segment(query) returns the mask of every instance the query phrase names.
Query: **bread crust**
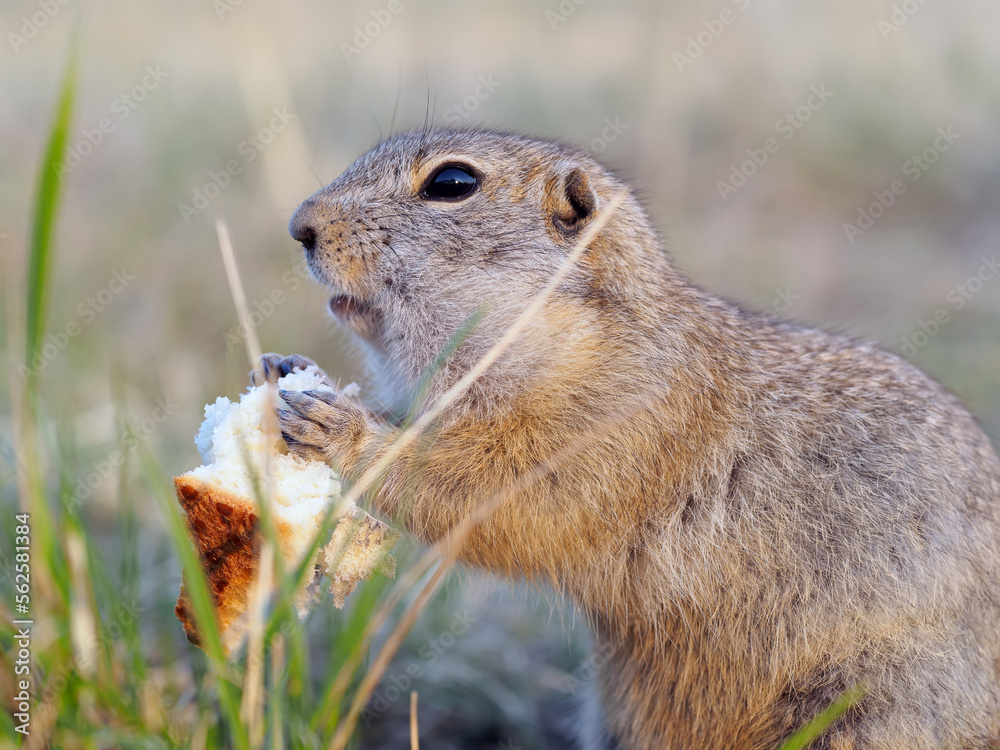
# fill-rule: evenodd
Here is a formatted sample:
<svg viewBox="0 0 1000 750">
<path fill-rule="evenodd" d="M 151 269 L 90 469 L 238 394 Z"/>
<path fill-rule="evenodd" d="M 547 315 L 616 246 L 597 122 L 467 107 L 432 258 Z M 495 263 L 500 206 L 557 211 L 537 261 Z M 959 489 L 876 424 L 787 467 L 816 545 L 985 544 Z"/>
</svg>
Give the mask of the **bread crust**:
<svg viewBox="0 0 1000 750">
<path fill-rule="evenodd" d="M 216 622 L 227 653 L 233 649 L 240 639 L 229 635 L 240 632 L 239 624 L 245 616 L 248 595 L 258 572 L 261 539 L 258 530 L 258 516 L 252 505 L 242 498 L 219 490 L 204 482 L 187 476 L 179 476 L 174 479 L 177 498 L 185 513 L 189 532 L 200 557 L 215 607 Z M 201 646 L 186 585 L 183 582 L 174 613 L 182 623 L 188 640 L 196 645 Z M 283 532 L 279 524 L 275 529 L 280 538 Z"/>
<path fill-rule="evenodd" d="M 227 655 L 235 652 L 245 637 L 250 593 L 258 575 L 262 536 L 255 504 L 250 500 L 188 475 L 174 478 L 176 494 L 185 513 L 189 534 L 195 543 L 213 601 L 217 626 Z M 329 579 L 334 606 L 341 608 L 360 582 L 376 573 L 392 579 L 395 575 L 395 558 L 389 553 L 400 533 L 353 505 L 338 522 L 329 542 L 320 548 L 315 557 L 315 574 L 297 594 L 295 603 L 301 615 L 305 614 L 316 595 L 315 579 L 324 573 Z M 276 515 L 273 520 L 277 547 L 286 565 L 297 564 L 304 534 L 316 533 L 322 520 L 322 512 L 310 524 L 292 523 Z M 187 639 L 196 645 L 202 646 L 185 580 L 182 585 L 174 613 L 183 625 Z"/>
</svg>

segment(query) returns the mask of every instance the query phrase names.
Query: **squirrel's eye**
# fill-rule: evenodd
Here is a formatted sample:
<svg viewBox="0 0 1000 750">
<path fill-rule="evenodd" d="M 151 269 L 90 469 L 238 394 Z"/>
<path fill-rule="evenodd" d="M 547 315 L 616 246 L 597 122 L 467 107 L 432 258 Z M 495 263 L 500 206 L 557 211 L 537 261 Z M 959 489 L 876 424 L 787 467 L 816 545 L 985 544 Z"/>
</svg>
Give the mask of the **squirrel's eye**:
<svg viewBox="0 0 1000 750">
<path fill-rule="evenodd" d="M 472 194 L 478 185 L 478 180 L 471 170 L 465 167 L 451 165 L 438 170 L 428 181 L 422 192 L 423 197 L 433 200 L 449 201 L 462 199 Z"/>
</svg>

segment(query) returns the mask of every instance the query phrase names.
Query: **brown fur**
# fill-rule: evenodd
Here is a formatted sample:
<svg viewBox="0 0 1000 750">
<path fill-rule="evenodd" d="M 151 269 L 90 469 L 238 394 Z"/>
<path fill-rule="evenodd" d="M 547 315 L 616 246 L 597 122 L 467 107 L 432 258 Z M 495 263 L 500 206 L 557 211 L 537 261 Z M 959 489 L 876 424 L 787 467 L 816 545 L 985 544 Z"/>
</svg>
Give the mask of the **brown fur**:
<svg viewBox="0 0 1000 750">
<path fill-rule="evenodd" d="M 382 512 L 398 514 L 423 539 L 434 541 L 501 489 L 522 483 L 472 536 L 464 559 L 507 575 L 552 581 L 590 614 L 599 644 L 611 656 L 601 671 L 600 691 L 609 728 L 624 748 L 771 748 L 854 685 L 866 684 L 870 693 L 816 743 L 827 748 L 985 748 L 1000 741 L 1000 462 L 985 436 L 955 398 L 906 361 L 871 344 L 747 313 L 694 287 L 672 270 L 639 204 L 629 197 L 526 333 L 444 416 L 431 438 L 397 459 L 373 501 Z M 431 401 L 469 370 L 548 280 L 594 214 L 622 185 L 583 152 L 548 142 L 486 131 L 431 131 L 397 135 L 380 144 L 298 208 L 290 230 L 305 245 L 312 274 L 356 305 L 340 319 L 363 342 L 381 402 L 398 416 L 412 406 L 421 377 L 467 319 L 481 309 L 481 322 L 430 382 Z M 279 417 L 291 449 L 358 475 L 398 428 L 344 397 L 325 402 L 305 394 Z M 445 163 L 467 164 L 481 177 L 476 193 L 456 202 L 430 202 L 420 195 L 424 179 Z M 534 482 L 521 480 L 557 454 L 563 457 Z M 281 358 L 269 354 L 264 369 L 281 368 Z"/>
</svg>

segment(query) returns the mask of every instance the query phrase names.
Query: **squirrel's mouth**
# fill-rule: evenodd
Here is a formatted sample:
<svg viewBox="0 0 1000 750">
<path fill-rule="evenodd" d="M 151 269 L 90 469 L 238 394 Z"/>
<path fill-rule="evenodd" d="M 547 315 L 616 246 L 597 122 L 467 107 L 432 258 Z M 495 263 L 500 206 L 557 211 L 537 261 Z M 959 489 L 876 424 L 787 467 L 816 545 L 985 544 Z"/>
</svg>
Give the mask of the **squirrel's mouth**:
<svg viewBox="0 0 1000 750">
<path fill-rule="evenodd" d="M 330 298 L 328 305 L 331 312 L 336 319 L 349 330 L 370 342 L 375 342 L 379 334 L 381 317 L 377 309 L 362 300 L 346 295 L 336 295 Z"/>
<path fill-rule="evenodd" d="M 369 305 L 355 298 L 345 295 L 335 295 L 329 299 L 329 307 L 334 316 L 341 320 L 349 318 L 357 314 L 364 314 Z"/>
</svg>

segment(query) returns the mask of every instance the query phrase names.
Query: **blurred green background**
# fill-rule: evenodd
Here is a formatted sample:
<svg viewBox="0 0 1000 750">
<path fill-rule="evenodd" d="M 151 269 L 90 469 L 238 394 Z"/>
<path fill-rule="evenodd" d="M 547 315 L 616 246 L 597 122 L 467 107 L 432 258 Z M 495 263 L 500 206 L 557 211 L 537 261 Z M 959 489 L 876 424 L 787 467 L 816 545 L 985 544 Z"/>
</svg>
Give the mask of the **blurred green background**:
<svg viewBox="0 0 1000 750">
<path fill-rule="evenodd" d="M 337 2 L 5 0 L 0 10 L 0 251 L 4 284 L 0 427 L 1 529 L 17 503 L 10 398 L 21 388 L 17 339 L 32 196 L 73 28 L 81 32 L 79 95 L 64 168 L 48 352 L 37 363 L 48 429 L 66 449 L 64 470 L 73 486 L 93 475 L 119 446 L 123 424 L 153 450 L 169 476 L 199 463 L 192 441 L 205 403 L 243 389 L 248 367 L 212 224 L 218 215 L 228 220 L 264 350 L 306 354 L 338 378 L 364 380 L 358 350 L 325 314 L 325 293 L 302 272 L 300 248 L 287 236 L 286 224 L 295 206 L 390 131 L 433 124 L 500 127 L 558 138 L 588 148 L 635 186 L 676 264 L 699 284 L 752 307 L 874 339 L 905 353 L 961 397 L 995 440 L 1000 436 L 1000 164 L 1000 4 L 979 0 L 656 3 L 600 0 L 488 3 L 424 0 Z M 559 747 L 570 723 L 576 672 L 586 670 L 585 627 L 552 594 L 511 587 L 465 569 L 422 619 L 388 675 L 418 663 L 423 741 L 431 747 Z M 185 737 L 184 708 L 194 689 L 193 655 L 171 613 L 181 573 L 151 501 L 139 515 L 142 562 L 139 620 L 155 690 Z M 100 482 L 78 506 L 89 532 L 112 557 L 119 542 L 114 526 L 126 496 L 143 509 L 146 491 L 133 465 L 121 480 Z M 403 746 L 408 704 L 395 700 L 363 729 L 364 747 Z M 475 621 L 432 661 L 420 650 L 452 628 L 455 614 L 468 610 Z M 320 614 L 310 629 L 320 645 L 327 616 Z"/>
</svg>

